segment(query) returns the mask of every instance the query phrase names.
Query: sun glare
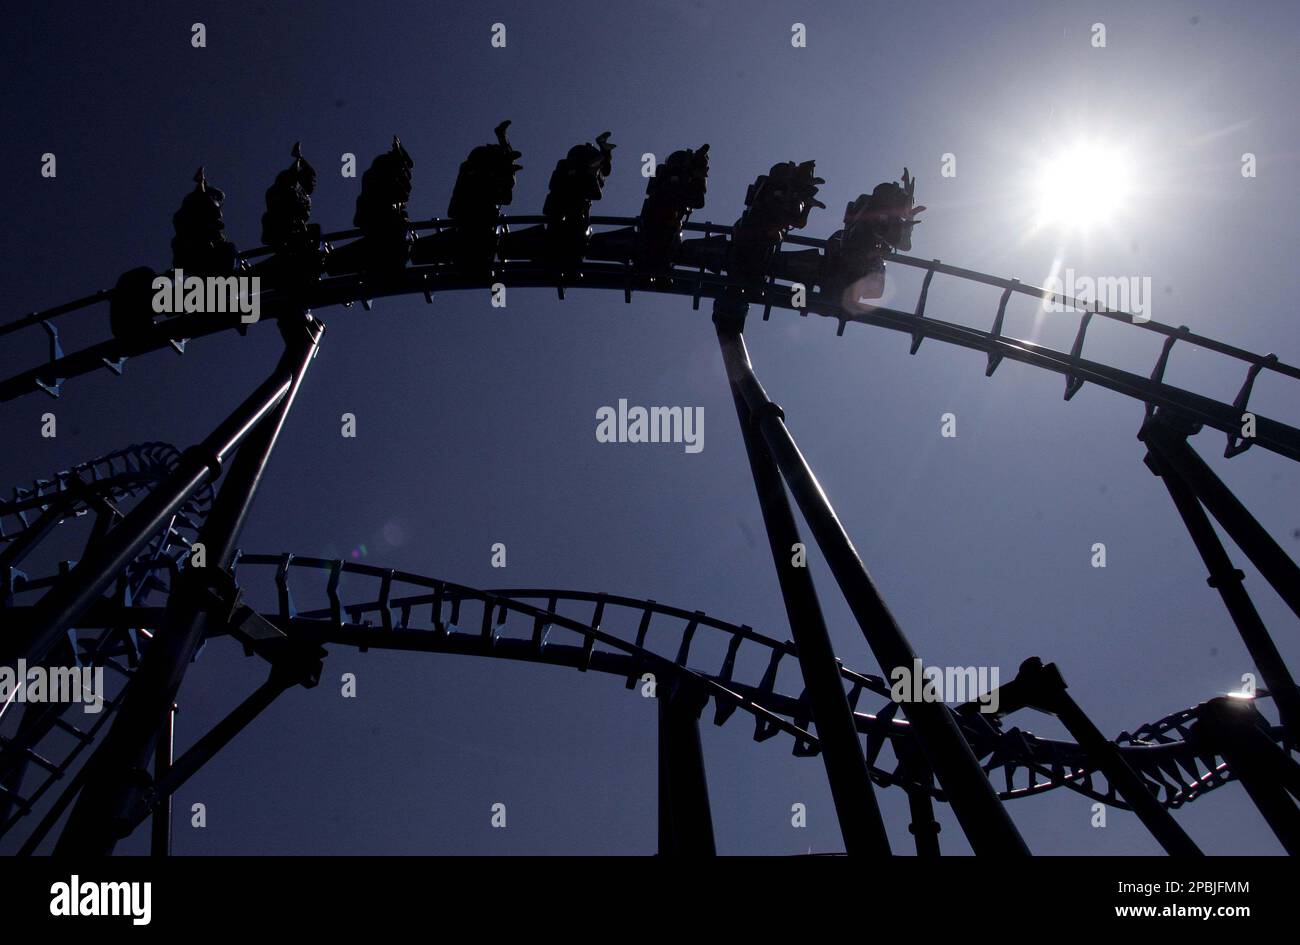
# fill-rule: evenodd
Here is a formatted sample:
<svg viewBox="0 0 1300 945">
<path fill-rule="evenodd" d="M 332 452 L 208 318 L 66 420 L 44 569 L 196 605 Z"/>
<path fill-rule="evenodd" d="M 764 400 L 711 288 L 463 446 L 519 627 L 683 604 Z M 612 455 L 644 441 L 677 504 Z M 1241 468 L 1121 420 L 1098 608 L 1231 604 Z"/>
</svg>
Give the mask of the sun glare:
<svg viewBox="0 0 1300 945">
<path fill-rule="evenodd" d="M 1093 143 L 1082 142 L 1067 148 L 1044 163 L 1036 180 L 1038 224 L 1076 230 L 1084 230 L 1111 222 L 1127 204 L 1132 194 L 1133 184 L 1130 161 L 1120 150 Z"/>
</svg>

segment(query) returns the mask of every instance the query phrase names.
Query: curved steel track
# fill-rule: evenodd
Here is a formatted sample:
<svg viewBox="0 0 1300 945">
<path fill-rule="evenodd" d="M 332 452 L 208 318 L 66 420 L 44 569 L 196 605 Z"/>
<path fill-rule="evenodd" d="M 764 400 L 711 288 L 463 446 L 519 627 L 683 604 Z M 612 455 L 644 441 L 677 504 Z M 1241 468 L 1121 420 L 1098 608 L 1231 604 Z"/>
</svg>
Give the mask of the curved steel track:
<svg viewBox="0 0 1300 945">
<path fill-rule="evenodd" d="M 1256 380 L 1263 371 L 1300 381 L 1296 366 L 1171 326 L 1057 295 L 1031 284 L 892 253 L 885 259 L 925 274 L 912 311 L 877 306 L 849 312 L 808 284 L 805 307 L 794 307 L 798 254 L 827 255 L 827 241 L 787 235 L 769 277 L 760 284 L 732 279 L 709 251 L 730 238 L 732 227 L 686 223 L 684 230 L 703 238 L 683 241 L 671 270 L 654 276 L 639 272 L 625 253 L 590 250 L 576 271 L 562 278 L 541 259 L 502 259 L 486 274 L 470 274 L 453 263 L 410 265 L 383 277 L 354 273 L 327 277 L 290 296 L 272 287 L 261 295 L 263 322 L 302 311 L 399 295 L 505 287 L 588 288 L 668 294 L 750 304 L 814 314 L 834 320 L 841 335 L 850 321 L 908 334 L 913 355 L 927 338 L 985 353 L 987 376 L 1006 358 L 1063 375 L 1067 401 L 1088 382 L 1142 402 L 1148 422 L 1157 414 L 1225 433 L 1229 458 L 1254 445 L 1300 461 L 1300 428 L 1255 414 L 1255 437 L 1242 439 L 1242 424 Z M 645 672 L 714 705 L 714 722 L 720 726 L 740 710 L 754 719 L 756 741 L 789 734 L 797 756 L 822 753 L 808 692 L 781 690 L 779 668 L 800 658 L 795 644 L 694 611 L 603 593 L 537 588 L 482 590 L 414 574 L 316 557 L 234 553 L 224 574 L 230 587 L 205 589 L 232 614 L 242 605 L 239 637 L 250 653 L 268 654 L 263 645 L 272 638 L 305 652 L 329 644 L 472 655 L 570 667 L 621 676 L 632 689 Z M 68 380 L 103 368 L 121 375 L 128 359 L 170 346 L 183 354 L 190 340 L 225 331 L 247 332 L 238 314 L 175 314 L 130 341 L 112 337 L 105 310 L 114 292 L 104 291 L 0 325 L 0 338 L 27 329 L 43 330 L 50 354 L 44 362 L 0 380 L 0 402 L 40 390 L 57 398 Z M 0 541 L 31 545 L 57 523 L 90 507 L 115 522 L 117 501 L 132 499 L 165 476 L 180 477 L 183 456 L 160 444 L 147 444 L 34 484 L 0 505 Z M 164 608 L 146 605 L 148 591 L 172 589 L 185 568 L 189 539 L 213 503 L 208 484 L 146 550 L 132 558 L 127 581 L 110 597 L 97 597 L 76 622 L 87 656 L 132 677 L 140 640 L 131 629 L 163 624 Z M 996 796 L 1010 801 L 1062 787 L 1114 807 L 1130 808 L 1093 753 L 1072 742 L 1039 738 L 972 710 L 952 713 L 985 775 L 1001 777 Z M 1110 744 L 1163 809 L 1175 809 L 1238 776 L 1224 757 L 1190 734 L 1198 712 L 1192 708 L 1122 734 Z M 870 781 L 942 801 L 953 800 L 932 774 L 912 763 L 918 727 L 900 718 L 886 680 L 836 665 L 855 731 L 865 738 Z M 41 736 L 66 723 L 47 719 L 42 729 L 4 744 L 0 757 L 0 799 L 15 813 L 0 820 L 0 835 L 19 822 L 96 734 L 77 731 L 75 752 L 65 761 L 50 761 L 35 751 Z M 1176 344 L 1200 348 L 1239 363 L 1243 383 L 1232 403 L 1168 384 L 1164 374 Z M 1162 337 L 1161 352 L 1145 376 L 1083 355 L 1093 318 L 1107 318 Z M 1009 301 L 1015 294 L 1079 309 L 1078 331 L 1068 352 L 1004 333 Z M 1002 290 L 987 331 L 932 317 L 925 309 L 936 275 Z M 47 616 L 24 602 L 29 593 L 59 590 L 63 574 L 30 580 L 1 556 L 5 612 L 12 627 Z M 293 577 L 313 572 L 323 577 L 324 607 L 299 611 L 294 605 Z M 48 773 L 35 797 L 22 797 L 4 778 L 34 761 Z M 256 577 L 278 606 L 259 612 L 242 603 L 241 580 Z M 741 415 L 778 412 L 752 380 L 744 403 L 733 385 Z M 591 217 L 596 236 L 639 225 L 637 218 Z M 73 323 L 93 341 L 70 353 L 63 351 L 60 330 Z M 1264 730 L 1288 755 L 1293 745 L 1284 725 Z M 414 232 L 442 232 L 455 224 L 438 219 L 411 224 Z M 366 591 L 345 595 L 339 588 L 344 574 L 368 582 Z M 361 236 L 353 229 L 326 235 L 327 245 L 345 245 Z M 721 661 L 701 657 L 699 639 L 717 640 Z M 546 223 L 540 216 L 503 217 L 505 227 Z M 281 379 L 277 394 L 285 411 L 296 382 Z M 261 247 L 239 255 L 244 267 L 271 253 Z M 892 745 L 899 764 L 885 768 L 880 753 Z M 858 707 L 873 696 L 887 701 L 873 713 Z M 80 785 L 73 783 L 54 808 L 61 811 Z M 54 823 L 48 814 L 28 848 Z M 98 729 L 122 700 L 118 697 L 94 727 Z M 128 666 L 113 660 L 126 652 Z"/>
<path fill-rule="evenodd" d="M 1300 428 L 1257 414 L 1255 438 L 1241 440 L 1242 418 L 1258 375 L 1263 371 L 1300 381 L 1300 368 L 1279 360 L 1274 354 L 1257 354 L 1193 332 L 1080 301 L 1029 283 L 893 253 L 885 259 L 926 273 L 916 306 L 911 312 L 884 307 L 852 313 L 809 289 L 807 307 L 797 310 L 791 303 L 791 281 L 778 278 L 746 287 L 749 300 L 764 306 L 815 314 L 836 320 L 840 334 L 850 321 L 909 334 L 913 354 L 926 338 L 984 352 L 989 376 L 1004 358 L 1028 364 L 1063 375 L 1067 400 L 1087 382 L 1132 397 L 1149 406 L 1173 409 L 1228 436 L 1225 455 L 1235 455 L 1253 444 L 1300 461 Z M 628 261 L 585 260 L 577 278 L 564 283 L 530 260 L 506 260 L 489 277 L 469 278 L 454 265 L 410 265 L 394 277 L 382 280 L 352 274 L 322 279 L 306 298 L 313 309 L 399 295 L 487 288 L 496 281 L 508 287 L 593 288 L 622 291 L 628 300 L 636 290 L 670 294 L 716 299 L 738 284 L 722 274 L 676 265 L 669 275 L 652 278 L 636 274 Z M 23 328 L 42 327 L 47 333 L 51 357 L 46 362 L 0 381 L 0 402 L 40 390 L 57 397 L 65 380 L 104 368 L 120 374 L 126 359 L 171 346 L 183 351 L 185 341 L 228 330 L 247 330 L 236 315 L 183 315 L 170 318 L 153 337 L 133 343 L 109 338 L 66 355 L 61 348 L 56 320 L 109 303 L 113 290 L 102 291 L 1 325 L 0 337 Z M 1198 347 L 1241 363 L 1243 381 L 1238 395 L 1231 404 L 1165 383 L 1164 373 L 1175 343 Z M 1164 346 L 1150 374 L 1145 376 L 1083 357 L 1087 329 L 1093 316 L 1109 319 L 1161 336 Z M 1003 334 L 1007 302 L 1016 294 L 1080 309 L 1078 333 L 1069 352 Z M 987 331 L 927 316 L 926 304 L 931 283 L 937 274 L 1003 290 Z M 635 227 L 637 218 L 594 216 L 593 229 Z M 729 237 L 732 227 L 687 223 L 683 229 L 709 237 Z M 784 243 L 825 254 L 826 241 L 787 235 Z M 450 220 L 435 219 L 412 224 L 411 230 L 440 232 L 453 226 Z M 358 230 L 329 233 L 324 239 L 340 244 L 361 237 Z M 263 311 L 275 312 L 283 301 L 274 290 L 264 293 Z M 542 216 L 503 217 L 505 225 L 542 224 Z M 241 253 L 242 260 L 251 261 L 271 254 L 266 247 Z M 693 240 L 682 243 L 687 256 Z M 104 316 L 99 327 L 106 330 L 109 322 Z"/>
<path fill-rule="evenodd" d="M 277 600 L 278 608 L 261 616 L 293 638 L 314 644 L 476 656 L 597 672 L 623 678 L 628 689 L 639 687 L 645 674 L 696 687 L 714 702 L 713 723 L 721 726 L 740 710 L 753 718 L 755 742 L 788 734 L 796 756 L 812 757 L 820 751 L 805 693 L 779 687 L 779 670 L 796 659 L 795 644 L 713 616 L 643 599 L 575 590 L 524 588 L 479 589 L 435 578 L 363 564 L 287 554 L 240 554 L 235 569 L 243 589 Z M 1042 738 L 976 715 L 965 715 L 963 729 L 987 773 L 1002 775 L 1001 799 L 1014 800 L 1061 787 L 1121 809 L 1129 808 L 1084 750 L 1072 742 Z M 1203 754 L 1187 738 L 1191 709 L 1120 735 L 1121 752 L 1166 807 L 1176 808 L 1232 780 L 1234 775 L 1220 756 Z M 876 763 L 886 742 L 915 737 L 882 677 L 840 666 L 840 674 L 858 731 L 866 738 L 873 781 L 882 786 L 906 786 L 945 801 L 944 792 L 930 779 L 918 781 L 900 766 L 885 769 Z M 101 608 L 88 615 L 78 630 L 108 632 L 117 626 L 144 627 L 159 624 L 163 608 L 136 604 Z M 316 595 L 329 601 L 326 607 L 300 610 L 294 605 L 294 575 L 319 575 Z M 715 636 L 721 660 L 700 655 L 700 632 Z M 365 579 L 366 588 L 339 590 L 344 575 Z M 857 708 L 872 696 L 885 700 L 874 713 Z M 17 602 L 10 612 L 20 622 L 27 610 Z M 48 585 L 38 580 L 19 589 L 30 593 Z M 12 760 L 0 754 L 0 776 Z M 1280 743 L 1284 731 L 1277 725 L 1271 736 Z M 16 820 L 0 826 L 1 836 Z M 736 672 L 740 661 L 750 672 Z"/>
</svg>

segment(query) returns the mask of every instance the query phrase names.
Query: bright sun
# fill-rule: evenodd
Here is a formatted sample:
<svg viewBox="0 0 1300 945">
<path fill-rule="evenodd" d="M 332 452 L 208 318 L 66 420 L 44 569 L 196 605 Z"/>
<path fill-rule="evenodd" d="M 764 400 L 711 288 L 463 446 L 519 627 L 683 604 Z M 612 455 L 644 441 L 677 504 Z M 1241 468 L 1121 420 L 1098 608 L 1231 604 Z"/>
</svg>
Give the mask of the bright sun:
<svg viewBox="0 0 1300 945">
<path fill-rule="evenodd" d="M 1042 165 L 1035 184 L 1038 224 L 1081 230 L 1108 223 L 1126 206 L 1132 193 L 1131 164 L 1126 155 L 1118 149 L 1082 141 L 1062 151 Z"/>
</svg>

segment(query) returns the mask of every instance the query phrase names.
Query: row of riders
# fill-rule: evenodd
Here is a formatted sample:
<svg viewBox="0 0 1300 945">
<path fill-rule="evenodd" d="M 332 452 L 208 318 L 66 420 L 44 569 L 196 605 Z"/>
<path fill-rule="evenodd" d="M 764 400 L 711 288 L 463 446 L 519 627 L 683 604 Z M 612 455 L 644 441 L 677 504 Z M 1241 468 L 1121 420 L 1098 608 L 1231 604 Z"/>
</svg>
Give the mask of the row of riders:
<svg viewBox="0 0 1300 945">
<path fill-rule="evenodd" d="M 674 151 L 651 175 L 636 226 L 593 234 L 590 224 L 592 202 L 601 198 L 615 149 L 608 132 L 570 149 L 553 170 L 543 210 L 544 224 L 510 232 L 501 209 L 511 203 L 520 154 L 507 140 L 508 120 L 495 128 L 496 142 L 474 148 L 460 166 L 448 209 L 446 227 L 417 239 L 408 214 L 414 162 L 398 138 L 364 171 L 353 223 L 362 236 L 332 251 L 309 217 L 318 175 L 295 143 L 291 162 L 266 192 L 261 241 L 273 254 L 247 268 L 224 233 L 222 210 L 225 193 L 208 183 L 201 168 L 174 218 L 173 268 L 198 276 L 259 275 L 278 288 L 301 291 L 323 276 L 358 274 L 378 280 L 411 265 L 451 265 L 472 284 L 481 281 L 505 261 L 534 261 L 555 275 L 559 285 L 577 283 L 582 260 L 620 262 L 649 282 L 670 276 L 675 265 L 727 273 L 742 294 L 774 276 L 816 287 L 851 311 L 882 295 L 886 254 L 911 248 L 911 231 L 924 207 L 915 206 L 915 182 L 905 167 L 901 182 L 885 182 L 847 204 L 842 227 L 828 239 L 825 250 L 781 252 L 781 242 L 790 230 L 805 227 L 811 209 L 825 206 L 815 197 L 823 180 L 815 175 L 814 161 L 777 163 L 748 188 L 744 210 L 731 235 L 682 240 L 682 230 L 692 211 L 704 206 L 710 146 Z M 135 303 L 155 276 L 150 270 L 137 268 L 120 279 L 112 321 L 115 336 L 131 336 L 152 328 L 152 317 Z"/>
</svg>

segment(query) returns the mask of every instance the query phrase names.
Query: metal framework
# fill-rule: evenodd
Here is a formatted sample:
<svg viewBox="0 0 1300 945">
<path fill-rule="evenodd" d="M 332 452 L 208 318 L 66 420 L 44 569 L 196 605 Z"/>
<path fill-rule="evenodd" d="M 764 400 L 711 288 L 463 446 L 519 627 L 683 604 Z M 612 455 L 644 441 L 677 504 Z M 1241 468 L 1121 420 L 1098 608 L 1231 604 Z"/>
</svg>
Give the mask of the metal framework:
<svg viewBox="0 0 1300 945">
<path fill-rule="evenodd" d="M 261 295 L 262 322 L 276 322 L 285 350 L 272 372 L 211 434 L 184 451 L 149 443 L 39 480 L 0 505 L 0 665 L 91 665 L 112 669 L 117 681 L 93 727 L 77 729 L 56 705 L 23 705 L 15 730 L 0 741 L 0 835 L 32 821 L 21 851 L 34 852 L 66 815 L 55 849 L 62 853 L 105 853 L 150 818 L 153 854 L 170 853 L 170 796 L 288 687 L 316 685 L 328 644 L 521 660 L 621 676 L 630 689 L 652 673 L 659 698 L 659 843 L 661 854 L 712 855 L 715 845 L 698 721 L 711 701 L 716 725 L 742 712 L 753 718 L 755 740 L 790 735 L 796 755 L 822 757 L 847 852 L 891 853 L 875 790 L 897 786 L 907 793 L 917 854 L 940 853 L 932 802 L 948 802 L 976 854 L 1023 856 L 1030 851 L 1003 805 L 1059 787 L 1134 813 L 1171 855 L 1200 855 L 1171 811 L 1238 778 L 1288 852 L 1300 849 L 1300 769 L 1292 756 L 1300 723 L 1300 693 L 1210 522 L 1211 515 L 1299 617 L 1300 571 L 1188 443 L 1203 426 L 1225 433 L 1229 458 L 1256 446 L 1300 461 L 1300 429 L 1247 411 L 1260 372 L 1300 380 L 1300 368 L 1173 327 L 1059 296 L 1035 286 L 890 252 L 880 258 L 924 272 L 914 310 L 842 305 L 821 273 L 835 249 L 828 241 L 778 234 L 760 279 L 727 256 L 741 229 L 680 221 L 668 265 L 646 268 L 632 249 L 647 228 L 643 218 L 588 217 L 575 258 L 558 264 L 548 215 L 499 217 L 486 233 L 492 247 L 513 227 L 546 226 L 544 238 L 516 240 L 477 264 L 455 255 L 403 254 L 398 266 L 324 266 L 307 281 L 272 283 Z M 647 600 L 559 589 L 482 589 L 357 563 L 291 555 L 241 553 L 237 543 L 253 497 L 322 334 L 312 310 L 394 296 L 497 286 L 596 289 L 677 294 L 709 300 L 793 640 Z M 908 333 L 913 354 L 926 338 L 985 352 L 988 376 L 1006 358 L 1063 374 L 1067 401 L 1087 382 L 1141 401 L 1147 466 L 1163 480 L 1263 680 L 1281 719 L 1273 725 L 1247 699 L 1214 699 L 1110 740 L 1089 720 L 1055 666 L 1031 657 L 1000 691 L 1000 711 L 893 700 L 885 677 L 850 670 L 834 655 L 810 571 L 790 565 L 790 550 L 800 539 L 796 505 L 885 676 L 917 658 L 748 357 L 743 334 L 751 305 L 828 317 Z M 48 338 L 48 360 L 0 381 L 0 402 L 38 391 L 58 398 L 69 380 L 102 368 L 121 375 L 127 359 L 222 331 L 247 331 L 238 314 L 183 313 L 64 352 L 58 330 L 75 316 L 79 326 L 101 331 L 111 320 L 86 315 L 123 299 L 121 286 L 1 325 L 0 336 L 40 328 Z M 229 635 L 268 665 L 266 681 L 179 758 L 173 754 L 175 712 L 184 675 L 204 641 Z M 1167 384 L 1164 372 L 1175 344 L 1195 346 L 1242 363 L 1244 383 L 1232 404 Z M 1080 312 L 1077 336 L 1068 353 L 1010 336 L 1003 331 L 1009 299 L 1017 294 L 1072 306 Z M 1146 377 L 1083 356 L 1092 319 L 1108 318 L 1163 337 L 1160 358 Z M 972 328 L 926 314 L 927 297 L 937 274 L 1002 290 L 990 330 Z M 52 575 L 31 578 L 16 567 L 59 523 L 90 511 L 96 520 L 82 556 Z M 1048 740 L 1002 725 L 1002 716 L 1027 707 L 1058 716 L 1075 741 Z M 325 254 L 349 260 L 376 237 L 354 229 L 320 237 Z M 399 237 L 470 238 L 464 219 L 411 223 Z M 249 272 L 277 255 L 265 247 L 239 255 L 235 272 Z M 777 685 L 781 665 L 798 665 L 799 692 Z M 295 607 L 310 577 L 319 608 Z M 46 746 L 54 732 L 73 740 L 58 757 Z M 699 654 L 704 636 L 717 642 L 723 659 Z M 195 541 L 206 549 L 202 568 L 190 559 Z"/>
</svg>

